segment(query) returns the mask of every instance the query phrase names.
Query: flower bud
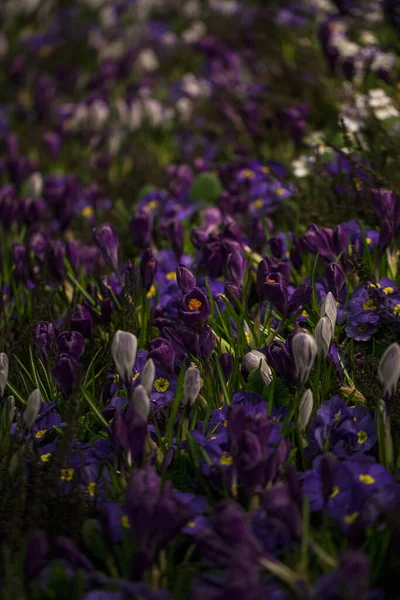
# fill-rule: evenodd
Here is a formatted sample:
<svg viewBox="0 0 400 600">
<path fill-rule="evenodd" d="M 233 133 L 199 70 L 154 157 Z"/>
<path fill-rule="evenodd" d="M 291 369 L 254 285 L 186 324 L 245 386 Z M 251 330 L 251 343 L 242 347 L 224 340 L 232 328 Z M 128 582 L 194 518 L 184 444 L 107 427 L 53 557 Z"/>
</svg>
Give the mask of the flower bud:
<svg viewBox="0 0 400 600">
<path fill-rule="evenodd" d="M 322 301 L 320 307 L 320 318 L 327 316 L 332 324 L 332 330 L 335 330 L 337 315 L 337 308 L 336 301 L 332 293 L 328 292 L 326 296 Z"/>
<path fill-rule="evenodd" d="M 336 263 L 330 263 L 326 268 L 323 278 L 325 284 L 328 289 L 334 296 L 337 299 L 345 284 L 345 275 L 343 270 L 340 264 Z"/>
<path fill-rule="evenodd" d="M 199 370 L 195 367 L 191 367 L 187 369 L 185 374 L 183 387 L 184 401 L 189 408 L 193 406 L 199 394 L 200 390 L 202 386 L 202 382 Z"/>
<path fill-rule="evenodd" d="M 62 393 L 67 396 L 73 392 L 76 383 L 79 375 L 79 364 L 75 358 L 66 353 L 62 353 L 57 356 L 55 366 L 53 370 L 53 376 Z"/>
<path fill-rule="evenodd" d="M 228 353 L 224 353 L 220 355 L 219 360 L 225 379 L 228 381 L 233 369 L 233 363 L 232 356 Z"/>
<path fill-rule="evenodd" d="M 309 421 L 312 412 L 313 406 L 313 395 L 311 390 L 307 390 L 303 395 L 300 401 L 299 410 L 298 424 L 300 431 L 305 431 Z"/>
<path fill-rule="evenodd" d="M 150 399 L 148 393 L 143 385 L 138 385 L 135 389 L 133 397 L 133 403 L 135 416 L 138 416 L 145 421 L 147 421 L 149 416 L 150 408 Z"/>
<path fill-rule="evenodd" d="M 238 287 L 242 284 L 243 280 L 244 270 L 244 262 L 241 254 L 239 251 L 235 251 L 229 255 L 227 261 L 227 265 L 228 281 Z"/>
<path fill-rule="evenodd" d="M 309 378 L 314 361 L 318 351 L 317 344 L 314 338 L 311 334 L 304 332 L 300 332 L 293 337 L 292 342 L 292 351 L 295 364 L 296 376 L 300 385 L 303 385 Z"/>
<path fill-rule="evenodd" d="M 9 367 L 9 363 L 8 356 L 4 353 L 0 353 L 0 399 L 3 397 L 8 377 Z"/>
<path fill-rule="evenodd" d="M 15 399 L 13 395 L 10 395 L 6 400 L 6 401 L 8 404 L 9 418 L 11 422 L 14 419 L 16 407 L 15 404 Z"/>
<path fill-rule="evenodd" d="M 381 358 L 378 369 L 378 376 L 382 386 L 383 394 L 386 399 L 393 397 L 395 395 L 400 374 L 400 345 L 397 343 L 392 343 L 385 351 Z"/>
<path fill-rule="evenodd" d="M 146 362 L 141 375 L 141 384 L 149 395 L 151 393 L 155 376 L 155 366 L 154 362 L 150 357 Z"/>
<path fill-rule="evenodd" d="M 118 373 L 125 382 L 130 382 L 131 377 L 136 358 L 138 341 L 135 335 L 129 332 L 118 330 L 114 336 L 111 348 L 113 359 Z"/>
<path fill-rule="evenodd" d="M 100 251 L 106 263 L 116 272 L 118 268 L 118 252 L 119 244 L 118 235 L 113 226 L 107 223 L 105 223 L 93 229 L 93 240 L 95 244 Z"/>
<path fill-rule="evenodd" d="M 141 258 L 140 265 L 140 273 L 143 284 L 147 293 L 149 291 L 153 283 L 154 279 L 157 269 L 157 263 L 150 249 L 146 249 L 143 253 Z"/>
<path fill-rule="evenodd" d="M 40 409 L 41 403 L 41 397 L 39 389 L 35 389 L 29 396 L 25 410 L 23 414 L 23 421 L 28 430 L 31 429 L 36 419 Z"/>
<path fill-rule="evenodd" d="M 49 322 L 41 321 L 36 324 L 33 329 L 32 335 L 34 344 L 42 360 L 45 361 L 47 360 L 49 356 L 51 351 L 51 347 L 55 337 L 55 332 L 53 324 Z"/>
<path fill-rule="evenodd" d="M 177 269 L 177 282 L 179 287 L 183 294 L 189 293 L 192 289 L 196 287 L 196 279 L 192 272 L 187 268 L 183 265 L 179 265 Z"/>
<path fill-rule="evenodd" d="M 314 332 L 316 343 L 317 343 L 318 353 L 322 353 L 325 359 L 328 356 L 331 343 L 332 343 L 333 333 L 332 326 L 331 322 L 327 316 L 323 316 L 318 322 L 315 328 L 315 332 Z"/>
<path fill-rule="evenodd" d="M 64 353 L 70 356 L 76 360 L 79 360 L 81 356 L 84 351 L 86 345 L 83 336 L 77 331 L 65 331 L 58 336 L 55 341 L 55 344 L 59 353 Z"/>
<path fill-rule="evenodd" d="M 268 364 L 264 355 L 260 351 L 256 350 L 252 350 L 243 357 L 243 364 L 248 371 L 250 372 L 256 369 L 260 369 L 260 373 L 264 384 L 268 385 L 272 380 L 272 375 L 271 370 Z"/>
<path fill-rule="evenodd" d="M 71 327 L 74 331 L 78 332 L 85 338 L 90 338 L 92 330 L 92 323 L 93 319 L 91 314 L 89 310 L 85 306 L 81 304 L 77 304 L 74 312 L 71 318 Z"/>
</svg>

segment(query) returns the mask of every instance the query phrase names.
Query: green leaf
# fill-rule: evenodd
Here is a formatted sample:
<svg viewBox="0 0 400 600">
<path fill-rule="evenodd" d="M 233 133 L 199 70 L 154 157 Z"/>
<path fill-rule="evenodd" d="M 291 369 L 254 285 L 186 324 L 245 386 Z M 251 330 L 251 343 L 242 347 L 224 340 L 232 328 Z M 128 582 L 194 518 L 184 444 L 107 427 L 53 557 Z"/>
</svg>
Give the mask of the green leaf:
<svg viewBox="0 0 400 600">
<path fill-rule="evenodd" d="M 248 380 L 246 384 L 246 392 L 254 392 L 261 395 L 263 391 L 264 385 L 261 374 L 260 369 L 256 368 L 249 375 Z"/>
<path fill-rule="evenodd" d="M 215 203 L 222 191 L 222 185 L 218 176 L 210 173 L 202 173 L 197 175 L 190 190 L 190 200 L 193 202 L 199 202 L 203 201 L 209 203 Z"/>
<path fill-rule="evenodd" d="M 88 519 L 83 523 L 82 530 L 82 536 L 85 544 L 89 550 L 95 557 L 100 559 L 104 559 L 106 555 L 106 551 L 102 534 L 98 521 L 95 519 Z"/>
</svg>

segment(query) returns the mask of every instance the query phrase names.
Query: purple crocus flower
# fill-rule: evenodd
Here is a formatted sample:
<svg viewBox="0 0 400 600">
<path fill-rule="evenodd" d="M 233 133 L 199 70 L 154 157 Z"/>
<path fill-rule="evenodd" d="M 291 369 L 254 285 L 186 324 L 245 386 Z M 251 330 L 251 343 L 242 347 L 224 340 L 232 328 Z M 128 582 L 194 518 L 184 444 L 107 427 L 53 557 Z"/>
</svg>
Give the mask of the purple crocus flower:
<svg viewBox="0 0 400 600">
<path fill-rule="evenodd" d="M 55 341 L 55 344 L 59 353 L 63 353 L 67 354 L 78 361 L 85 349 L 85 341 L 81 333 L 77 331 L 65 331 L 58 336 Z"/>
<path fill-rule="evenodd" d="M 148 466 L 133 471 L 127 488 L 125 500 L 125 509 L 130 525 L 130 533 L 134 536 L 137 549 L 134 556 L 132 567 L 137 576 L 142 576 L 154 559 L 158 551 L 165 547 L 179 532 L 183 526 L 189 521 L 193 514 L 192 510 L 185 504 L 179 501 L 173 491 L 171 483 L 167 481 L 162 487 L 162 480 L 152 467 Z"/>
<path fill-rule="evenodd" d="M 179 302 L 178 313 L 183 322 L 188 325 L 193 325 L 201 323 L 207 320 L 211 313 L 210 305 L 208 297 L 198 288 L 194 288 L 182 297 Z"/>
<path fill-rule="evenodd" d="M 80 304 L 77 304 L 74 312 L 71 318 L 71 328 L 75 331 L 79 333 L 86 338 L 90 338 L 91 336 L 93 318 L 89 310 L 84 306 Z"/>
<path fill-rule="evenodd" d="M 118 235 L 114 227 L 110 223 L 105 223 L 93 229 L 93 241 L 100 251 L 103 257 L 106 262 L 114 272 L 118 272 L 118 252 L 119 244 Z"/>
<path fill-rule="evenodd" d="M 72 393 L 79 375 L 79 364 L 73 357 L 65 353 L 57 355 L 55 368 L 53 370 L 53 375 L 56 382 L 63 394 L 68 395 Z"/>
<path fill-rule="evenodd" d="M 53 324 L 49 322 L 41 321 L 34 326 L 33 331 L 33 341 L 38 352 L 42 360 L 45 362 L 48 360 L 51 350 L 52 344 L 55 338 L 55 332 Z"/>
</svg>

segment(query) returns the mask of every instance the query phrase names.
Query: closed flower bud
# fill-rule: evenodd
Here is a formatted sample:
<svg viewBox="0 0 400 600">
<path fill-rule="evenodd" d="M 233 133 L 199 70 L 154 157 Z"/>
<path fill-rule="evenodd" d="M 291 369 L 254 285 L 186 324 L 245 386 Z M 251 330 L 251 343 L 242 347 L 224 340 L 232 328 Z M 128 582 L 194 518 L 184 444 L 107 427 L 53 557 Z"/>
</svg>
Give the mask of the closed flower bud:
<svg viewBox="0 0 400 600">
<path fill-rule="evenodd" d="M 155 376 L 155 366 L 154 362 L 150 357 L 146 362 L 141 375 L 141 384 L 149 395 L 151 392 Z"/>
<path fill-rule="evenodd" d="M 157 263 L 150 249 L 146 249 L 143 253 L 141 258 L 140 265 L 140 273 L 144 288 L 148 292 L 152 286 L 157 269 Z"/>
<path fill-rule="evenodd" d="M 74 312 L 71 318 L 71 328 L 75 331 L 80 333 L 83 337 L 87 338 L 91 337 L 92 325 L 93 318 L 89 310 L 84 306 L 78 303 Z"/>
<path fill-rule="evenodd" d="M 119 330 L 114 336 L 111 348 L 113 359 L 118 373 L 125 382 L 130 382 L 131 377 L 136 358 L 138 341 L 136 336 L 132 333 Z"/>
<path fill-rule="evenodd" d="M 378 369 L 378 376 L 382 386 L 383 394 L 386 399 L 393 397 L 395 395 L 400 374 L 400 345 L 397 343 L 392 343 L 385 351 L 381 358 Z"/>
<path fill-rule="evenodd" d="M 244 262 L 241 254 L 239 251 L 235 251 L 229 255 L 227 261 L 227 265 L 228 281 L 238 287 L 242 284 L 244 272 Z"/>
<path fill-rule="evenodd" d="M 8 356 L 4 353 L 0 353 L 0 399 L 3 397 L 8 377 L 9 367 L 9 361 Z"/>
<path fill-rule="evenodd" d="M 39 413 L 40 408 L 41 404 L 41 397 L 39 389 L 35 389 L 29 396 L 25 410 L 23 414 L 23 422 L 29 431 L 31 429 Z"/>
<path fill-rule="evenodd" d="M 270 268 L 265 260 L 261 260 L 258 266 L 257 273 L 256 283 L 256 287 L 257 293 L 259 300 L 264 300 L 264 284 L 270 272 Z"/>
<path fill-rule="evenodd" d="M 77 331 L 65 331 L 58 336 L 55 341 L 55 344 L 59 353 L 63 353 L 67 354 L 78 361 L 84 351 L 86 345 L 83 336 Z"/>
<path fill-rule="evenodd" d="M 260 369 L 260 373 L 264 384 L 268 385 L 272 380 L 272 375 L 271 370 L 268 364 L 264 355 L 260 351 L 256 350 L 252 350 L 243 357 L 243 364 L 248 371 L 250 372 L 256 369 Z"/>
<path fill-rule="evenodd" d="M 210 358 L 215 348 L 216 344 L 216 339 L 211 328 L 210 327 L 206 327 L 199 336 L 199 345 L 200 357 L 205 360 Z"/>
<path fill-rule="evenodd" d="M 331 322 L 327 316 L 323 316 L 318 322 L 315 328 L 314 336 L 317 344 L 318 352 L 323 354 L 324 358 L 328 356 L 331 343 L 332 343 L 333 333 L 332 326 Z"/>
<path fill-rule="evenodd" d="M 79 362 L 69 354 L 63 353 L 57 356 L 55 366 L 53 370 L 53 376 L 58 386 L 64 395 L 68 396 L 73 392 L 79 373 Z"/>
<path fill-rule="evenodd" d="M 192 272 L 187 268 L 183 265 L 179 265 L 177 269 L 177 282 L 180 289 L 183 294 L 189 293 L 192 289 L 196 287 L 196 279 Z"/>
<path fill-rule="evenodd" d="M 335 330 L 337 315 L 337 308 L 336 301 L 332 293 L 328 291 L 328 293 L 321 303 L 320 310 L 320 318 L 327 316 L 331 323 L 333 331 Z"/>
<path fill-rule="evenodd" d="M 323 279 L 325 284 L 328 289 L 334 296 L 337 299 L 345 284 L 345 275 L 343 270 L 340 264 L 336 263 L 331 263 L 326 267 Z"/>
<path fill-rule="evenodd" d="M 49 356 L 51 351 L 51 347 L 55 337 L 55 332 L 53 324 L 49 322 L 41 321 L 34 326 L 32 335 L 34 344 L 42 360 L 45 361 L 47 360 Z"/>
<path fill-rule="evenodd" d="M 305 431 L 309 421 L 312 412 L 313 406 L 313 395 L 311 390 L 307 390 L 303 395 L 300 401 L 299 410 L 298 424 L 300 431 Z"/>
<path fill-rule="evenodd" d="M 182 224 L 178 220 L 174 219 L 170 224 L 168 228 L 168 233 L 171 241 L 172 249 L 176 257 L 177 261 L 179 261 L 183 253 L 184 241 L 184 229 Z"/>
<path fill-rule="evenodd" d="M 301 332 L 293 336 L 292 343 L 292 350 L 296 371 L 296 375 L 299 385 L 303 385 L 309 378 L 314 361 L 318 351 L 317 344 L 314 338 L 311 334 L 305 332 Z"/>
<path fill-rule="evenodd" d="M 174 370 L 175 352 L 170 342 L 162 338 L 156 338 L 149 343 L 148 350 L 148 359 L 151 358 L 158 363 L 168 370 L 172 372 Z"/>
<path fill-rule="evenodd" d="M 225 379 L 228 381 L 233 369 L 233 363 L 232 356 L 228 353 L 224 353 L 220 355 L 219 360 Z"/>
<path fill-rule="evenodd" d="M 138 385 L 135 389 L 133 397 L 134 414 L 139 417 L 145 421 L 147 421 L 149 416 L 150 408 L 150 399 L 148 393 L 143 385 Z"/>
<path fill-rule="evenodd" d="M 200 390 L 202 386 L 202 382 L 199 370 L 195 367 L 191 367 L 187 369 L 185 374 L 183 387 L 184 401 L 189 408 L 193 406 L 199 394 Z"/>
<path fill-rule="evenodd" d="M 12 395 L 8 397 L 6 401 L 8 405 L 8 409 L 9 419 L 11 422 L 14 418 L 16 408 L 15 405 L 15 399 Z"/>
<path fill-rule="evenodd" d="M 129 226 L 129 230 L 131 234 L 134 244 L 141 247 L 145 247 L 150 244 L 151 240 L 153 225 L 153 218 L 151 210 L 146 208 L 143 208 L 137 212 L 137 213 L 131 220 Z"/>
<path fill-rule="evenodd" d="M 93 240 L 95 244 L 100 251 L 107 264 L 116 272 L 118 268 L 118 254 L 119 244 L 118 235 L 112 224 L 105 223 L 93 229 Z"/>
</svg>

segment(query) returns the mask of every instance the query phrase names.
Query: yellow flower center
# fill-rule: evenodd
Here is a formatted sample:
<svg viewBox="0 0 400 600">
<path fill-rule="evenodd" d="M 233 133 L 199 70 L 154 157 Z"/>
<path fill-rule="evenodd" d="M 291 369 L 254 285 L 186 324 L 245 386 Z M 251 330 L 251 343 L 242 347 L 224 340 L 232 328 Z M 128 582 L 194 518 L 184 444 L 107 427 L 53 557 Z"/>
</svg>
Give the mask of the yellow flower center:
<svg viewBox="0 0 400 600">
<path fill-rule="evenodd" d="M 91 497 L 95 496 L 96 492 L 97 484 L 94 482 L 90 482 L 87 487 L 87 491 L 88 493 Z"/>
<path fill-rule="evenodd" d="M 165 378 L 159 378 L 154 381 L 154 388 L 155 388 L 157 392 L 162 393 L 166 391 L 169 387 L 169 380 Z"/>
<path fill-rule="evenodd" d="M 53 47 L 51 45 L 47 44 L 41 47 L 39 51 L 39 55 L 41 58 L 45 58 L 49 56 L 53 51 Z"/>
<path fill-rule="evenodd" d="M 371 245 L 372 241 L 373 240 L 369 237 L 366 237 L 366 241 L 367 245 Z"/>
<path fill-rule="evenodd" d="M 338 486 L 334 486 L 333 489 L 332 493 L 330 494 L 330 498 L 334 498 L 338 495 L 339 491 L 340 491 Z"/>
<path fill-rule="evenodd" d="M 130 527 L 129 522 L 128 516 L 127 515 L 123 515 L 121 518 L 121 524 L 123 528 L 128 528 Z"/>
<path fill-rule="evenodd" d="M 220 463 L 223 465 L 232 465 L 233 463 L 233 458 L 227 454 L 225 452 L 220 458 Z"/>
<path fill-rule="evenodd" d="M 261 198 L 259 198 L 251 203 L 251 207 L 255 209 L 261 209 L 264 204 L 264 200 Z"/>
<path fill-rule="evenodd" d="M 353 524 L 358 517 L 359 516 L 359 512 L 355 512 L 353 513 L 345 516 L 344 519 L 347 524 Z"/>
<path fill-rule="evenodd" d="M 81 213 L 84 218 L 91 218 L 94 214 L 94 210 L 92 206 L 87 206 L 82 209 Z"/>
<path fill-rule="evenodd" d="M 148 292 L 147 293 L 147 298 L 151 298 L 155 296 L 156 292 L 156 288 L 154 284 L 150 287 L 150 288 Z"/>
<path fill-rule="evenodd" d="M 170 281 L 171 280 L 176 280 L 177 278 L 176 272 L 175 271 L 171 271 L 166 274 L 166 279 Z"/>
<path fill-rule="evenodd" d="M 352 181 L 354 181 L 355 186 L 358 191 L 362 189 L 362 183 L 360 179 L 356 178 Z"/>
<path fill-rule="evenodd" d="M 153 210 L 157 208 L 158 206 L 158 201 L 154 200 L 151 201 L 147 204 L 149 205 L 147 205 L 150 210 Z"/>
<path fill-rule="evenodd" d="M 363 332 L 367 330 L 368 328 L 368 324 L 364 323 L 358 326 L 358 330 L 361 332 Z"/>
<path fill-rule="evenodd" d="M 135 382 L 138 378 L 140 376 L 140 372 L 136 373 L 132 378 L 132 382 Z"/>
<path fill-rule="evenodd" d="M 46 454 L 42 454 L 41 457 L 40 456 L 42 462 L 47 462 L 49 461 L 51 457 L 51 453 L 44 453 Z"/>
<path fill-rule="evenodd" d="M 272 278 L 267 278 L 267 282 L 270 283 L 276 283 L 276 279 Z"/>
<path fill-rule="evenodd" d="M 189 521 L 187 524 L 188 527 L 192 528 L 196 527 L 196 522 L 194 521 Z"/>
<path fill-rule="evenodd" d="M 359 444 L 363 444 L 368 440 L 368 436 L 366 432 L 362 430 L 358 432 L 358 442 Z"/>
<path fill-rule="evenodd" d="M 266 166 L 262 166 L 260 169 L 262 173 L 267 174 L 271 173 L 270 172 L 270 168 Z"/>
<path fill-rule="evenodd" d="M 201 301 L 195 298 L 192 298 L 189 302 L 189 304 L 188 305 L 190 310 L 195 311 L 193 310 L 198 310 L 202 305 Z"/>
<path fill-rule="evenodd" d="M 255 172 L 249 169 L 245 169 L 241 172 L 241 176 L 245 179 L 249 179 L 250 180 L 254 178 L 255 176 Z"/>
<path fill-rule="evenodd" d="M 394 308 L 394 312 L 396 316 L 399 316 L 400 314 L 400 304 L 396 304 L 396 306 Z"/>
<path fill-rule="evenodd" d="M 378 308 L 372 299 L 369 299 L 362 304 L 364 310 L 375 310 Z"/>
<path fill-rule="evenodd" d="M 68 482 L 72 480 L 74 473 L 74 469 L 72 468 L 65 468 L 61 470 L 61 479 Z"/>
<path fill-rule="evenodd" d="M 45 434 L 47 430 L 45 429 L 41 429 L 43 430 L 38 430 L 35 435 L 36 440 L 37 439 L 41 439 Z"/>
<path fill-rule="evenodd" d="M 303 313 L 301 313 L 303 317 L 307 318 L 309 317 L 309 313 L 305 310 L 303 311 L 301 312 Z"/>
<path fill-rule="evenodd" d="M 374 482 L 375 484 L 375 479 L 370 475 L 366 474 L 361 474 L 359 477 L 360 482 L 361 482 L 367 485 L 372 485 Z"/>
<path fill-rule="evenodd" d="M 383 291 L 386 295 L 389 294 L 393 293 L 394 292 L 394 288 L 389 286 L 383 289 Z"/>
<path fill-rule="evenodd" d="M 280 187 L 275 190 L 275 194 L 279 197 L 283 196 L 286 192 L 286 190 L 285 189 Z"/>
</svg>

